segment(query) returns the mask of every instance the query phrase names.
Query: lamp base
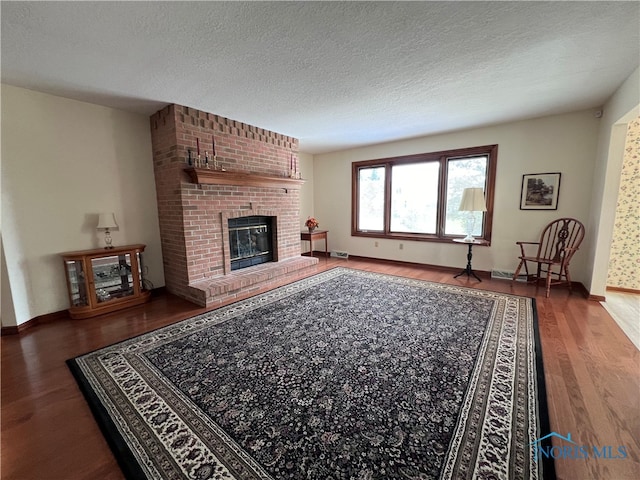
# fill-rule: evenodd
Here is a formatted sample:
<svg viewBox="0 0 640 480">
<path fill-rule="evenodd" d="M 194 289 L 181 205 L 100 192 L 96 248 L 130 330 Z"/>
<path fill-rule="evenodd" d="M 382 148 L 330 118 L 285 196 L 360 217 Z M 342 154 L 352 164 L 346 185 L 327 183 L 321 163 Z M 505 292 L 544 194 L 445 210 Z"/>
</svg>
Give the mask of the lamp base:
<svg viewBox="0 0 640 480">
<path fill-rule="evenodd" d="M 474 230 L 475 224 L 475 212 L 471 211 L 469 211 L 467 217 L 467 234 L 465 238 L 462 240 L 465 242 L 471 243 L 475 240 L 472 234 Z"/>
<path fill-rule="evenodd" d="M 108 249 L 113 249 L 114 247 L 112 244 L 112 238 L 108 227 L 105 230 L 105 242 L 106 246 L 103 248 Z"/>
</svg>

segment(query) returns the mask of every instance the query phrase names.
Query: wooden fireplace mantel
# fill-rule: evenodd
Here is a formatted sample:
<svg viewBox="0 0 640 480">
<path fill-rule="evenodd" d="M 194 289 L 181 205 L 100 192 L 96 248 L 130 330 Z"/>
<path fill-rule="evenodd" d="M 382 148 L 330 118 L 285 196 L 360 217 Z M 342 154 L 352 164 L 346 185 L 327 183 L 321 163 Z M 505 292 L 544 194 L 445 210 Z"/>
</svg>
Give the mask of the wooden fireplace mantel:
<svg viewBox="0 0 640 480">
<path fill-rule="evenodd" d="M 294 189 L 300 189 L 305 181 L 301 179 L 290 178 L 244 172 L 215 170 L 203 168 L 189 167 L 184 170 L 190 177 L 192 183 L 211 185 L 224 185 L 247 186 L 273 188 Z"/>
</svg>

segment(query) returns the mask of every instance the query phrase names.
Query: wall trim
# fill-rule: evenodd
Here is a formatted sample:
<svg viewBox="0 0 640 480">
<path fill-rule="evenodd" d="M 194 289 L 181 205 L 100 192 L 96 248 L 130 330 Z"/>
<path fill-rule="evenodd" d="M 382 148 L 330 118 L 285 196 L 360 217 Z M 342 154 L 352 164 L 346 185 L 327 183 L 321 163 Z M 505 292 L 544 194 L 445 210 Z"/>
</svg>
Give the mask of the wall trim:
<svg viewBox="0 0 640 480">
<path fill-rule="evenodd" d="M 602 302 L 606 300 L 605 296 L 595 295 L 593 295 L 589 294 L 587 298 L 588 298 L 589 301 Z"/>
<path fill-rule="evenodd" d="M 70 319 L 68 311 L 67 309 L 37 316 L 19 325 L 11 326 L 2 326 L 0 329 L 0 336 L 20 334 L 26 330 L 39 325 L 50 322 L 55 321 Z M 166 286 L 161 286 L 151 290 L 151 296 L 154 298 L 166 294 Z"/>
<path fill-rule="evenodd" d="M 580 294 L 585 298 L 589 300 L 592 300 L 591 296 L 587 288 L 580 282 L 572 281 L 571 284 L 572 290 Z"/>
<path fill-rule="evenodd" d="M 165 295 L 167 293 L 166 286 L 160 286 L 162 287 L 157 287 L 152 289 L 151 292 L 151 297 L 153 298 Z"/>
<path fill-rule="evenodd" d="M 619 292 L 636 294 L 640 294 L 640 290 L 619 287 L 615 287 L 607 286 L 605 291 L 612 291 Z"/>
<path fill-rule="evenodd" d="M 41 324 L 70 318 L 67 310 L 62 310 L 38 316 L 31 319 L 19 325 L 13 326 L 2 326 L 0 329 L 0 336 L 20 334 L 26 330 Z M 374 261 L 382 263 L 399 264 L 410 266 L 427 268 L 445 272 L 455 273 L 464 270 L 459 267 L 453 267 L 395 260 L 353 255 L 349 255 L 349 259 L 359 260 Z M 590 301 L 605 301 L 605 296 L 591 295 L 581 282 L 572 282 L 572 288 L 579 292 Z M 167 293 L 166 286 L 162 286 L 151 290 L 151 296 L 155 298 L 163 295 Z M 640 291 L 615 287 L 607 287 L 607 290 L 618 291 L 622 291 L 630 293 L 640 293 Z M 480 276 L 490 278 L 492 272 L 474 269 L 474 272 Z M 314 251 L 312 256 L 324 257 L 326 253 L 319 251 Z"/>
<path fill-rule="evenodd" d="M 398 260 L 382 259 L 371 257 L 352 255 L 350 254 L 348 258 L 351 259 L 360 259 L 370 261 L 375 261 L 385 263 L 402 264 L 415 267 L 422 267 L 445 272 L 458 273 L 465 270 L 463 267 L 454 267 L 438 265 L 434 265 L 414 262 L 410 262 Z M 585 286 L 580 282 L 572 281 L 572 288 L 571 292 L 575 292 L 590 300 L 603 301 L 605 297 L 600 297 L 599 300 L 589 294 Z M 472 269 L 476 274 L 482 277 L 491 279 L 491 272 L 488 271 Z M 318 252 L 314 251 L 314 254 L 318 254 L 320 256 L 324 256 L 324 252 Z M 344 260 L 348 262 L 348 259 Z"/>
<path fill-rule="evenodd" d="M 0 330 L 0 336 L 20 334 L 24 331 L 37 325 L 59 320 L 68 319 L 70 318 L 67 310 L 62 310 L 38 316 L 20 324 L 15 326 L 2 326 Z"/>
<path fill-rule="evenodd" d="M 385 263 L 400 264 L 415 267 L 421 267 L 441 271 L 454 273 L 458 273 L 464 270 L 466 266 L 462 266 L 454 267 L 413 262 L 398 260 L 385 259 L 354 255 L 349 254 L 349 259 L 359 259 L 369 261 L 375 261 Z M 478 270 L 474 268 L 473 270 L 477 275 L 490 278 L 492 272 L 488 271 Z M 324 252 L 317 252 L 313 251 L 321 256 L 324 256 Z"/>
</svg>

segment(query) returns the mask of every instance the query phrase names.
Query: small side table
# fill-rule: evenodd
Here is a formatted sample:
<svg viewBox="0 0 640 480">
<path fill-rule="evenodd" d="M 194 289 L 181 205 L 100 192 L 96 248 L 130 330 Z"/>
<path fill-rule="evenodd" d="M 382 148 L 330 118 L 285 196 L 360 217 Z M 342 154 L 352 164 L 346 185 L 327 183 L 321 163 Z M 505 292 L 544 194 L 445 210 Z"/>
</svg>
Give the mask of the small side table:
<svg viewBox="0 0 640 480">
<path fill-rule="evenodd" d="M 313 242 L 316 240 L 324 240 L 325 244 L 325 257 L 328 257 L 328 241 L 327 236 L 328 230 L 317 230 L 317 229 L 313 231 L 302 231 L 300 237 L 301 235 L 301 240 L 305 241 L 309 241 L 310 245 L 310 249 L 309 256 L 313 256 Z"/>
<path fill-rule="evenodd" d="M 457 238 L 452 241 L 456 243 L 466 244 L 468 245 L 467 264 L 466 268 L 458 274 L 453 277 L 456 278 L 464 274 L 468 277 L 472 276 L 476 278 L 480 282 L 482 281 L 475 273 L 472 269 L 472 249 L 473 245 L 486 245 L 487 241 L 475 239 L 473 242 L 466 241 L 463 239 L 457 239 Z"/>
</svg>

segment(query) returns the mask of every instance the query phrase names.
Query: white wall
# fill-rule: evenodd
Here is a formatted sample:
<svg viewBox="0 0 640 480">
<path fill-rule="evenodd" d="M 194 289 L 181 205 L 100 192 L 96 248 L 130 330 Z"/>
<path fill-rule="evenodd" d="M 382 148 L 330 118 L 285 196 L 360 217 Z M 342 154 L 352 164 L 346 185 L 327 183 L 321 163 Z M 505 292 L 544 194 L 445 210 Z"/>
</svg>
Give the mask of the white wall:
<svg viewBox="0 0 640 480">
<path fill-rule="evenodd" d="M 608 287 L 621 288 L 640 292 L 640 276 L 637 271 L 640 264 L 640 203 L 640 116 L 629 122 L 624 145 L 623 159 L 618 192 L 606 284 Z"/>
<path fill-rule="evenodd" d="M 350 236 L 351 194 L 351 163 L 356 161 L 492 144 L 499 144 L 493 222 L 492 246 L 474 248 L 473 267 L 479 270 L 503 269 L 513 271 L 517 264 L 517 250 L 515 242 L 519 240 L 537 241 L 543 227 L 555 218 L 569 216 L 588 223 L 599 120 L 595 116 L 595 111 L 589 110 L 445 134 L 418 138 L 314 156 L 314 203 L 316 216 L 329 233 L 331 250 L 345 250 L 353 255 L 462 268 L 466 263 L 466 250 L 464 246 L 452 244 L 354 237 Z M 556 172 L 562 172 L 558 211 L 520 211 L 519 206 L 522 174 Z M 576 281 L 586 282 L 588 278 L 587 255 L 582 250 L 573 258 L 572 275 Z M 585 243 L 589 243 L 594 238 L 586 238 Z"/>
<path fill-rule="evenodd" d="M 590 282 L 586 285 L 591 295 L 603 297 L 605 294 L 610 248 L 613 237 L 613 226 L 622 166 L 627 123 L 640 115 L 640 69 L 636 69 L 604 105 L 598 139 L 594 181 L 592 187 L 593 194 L 590 209 L 590 221 L 587 233 L 594 241 L 590 243 L 587 253 L 589 270 L 587 275 Z"/>
<path fill-rule="evenodd" d="M 61 252 L 101 247 L 105 235 L 95 230 L 98 212 L 114 212 L 119 226 L 112 234 L 115 245 L 146 243 L 145 262 L 148 268 L 147 278 L 157 287 L 164 285 L 164 278 L 158 224 L 149 121 L 147 117 L 6 85 L 2 85 L 2 237 L 6 260 L 6 267 L 16 318 L 2 319 L 3 325 L 21 324 L 37 316 L 69 308 Z"/>
<path fill-rule="evenodd" d="M 302 178 L 305 182 L 302 187 L 301 193 L 300 214 L 300 226 L 303 231 L 306 227 L 304 225 L 307 218 L 314 215 L 314 185 L 313 162 L 313 155 L 300 152 L 299 157 Z"/>
<path fill-rule="evenodd" d="M 17 325 L 44 314 L 69 307 L 60 252 L 102 246 L 102 235 L 94 229 L 100 211 L 114 211 L 121 229 L 113 232 L 114 244 L 146 243 L 145 262 L 149 269 L 147 277 L 157 287 L 164 285 L 148 117 L 9 86 L 2 84 L 2 211 L 2 244 L 6 261 L 2 285 L 3 326 Z M 587 224 L 588 232 L 583 247 L 574 259 L 574 279 L 581 281 L 596 295 L 604 295 L 608 257 L 620 166 L 615 164 L 618 153 L 611 139 L 627 120 L 637 115 L 639 75 L 637 69 L 605 105 L 603 119 L 595 119 L 593 110 L 371 146 L 316 156 L 300 153 L 300 165 L 305 184 L 301 193 L 301 229 L 308 215 L 317 216 L 323 229 L 328 229 L 331 250 L 343 250 L 355 255 L 448 266 L 463 266 L 465 253 L 459 245 L 378 239 L 379 247 L 374 247 L 374 240 L 350 236 L 351 161 L 498 143 L 499 149 L 492 247 L 474 249 L 474 267 L 482 270 L 515 268 L 516 240 L 535 240 L 543 226 L 555 217 L 574 216 Z M 522 173 L 563 172 L 558 211 L 520 211 L 518 207 Z"/>
<path fill-rule="evenodd" d="M 305 181 L 301 190 L 300 211 L 300 225 L 301 231 L 306 229 L 305 224 L 306 219 L 310 216 L 314 216 L 314 185 L 313 162 L 313 155 L 305 153 L 300 153 L 299 156 L 300 166 L 300 170 L 302 177 Z M 309 242 L 305 241 L 301 243 L 301 252 L 309 252 Z"/>
</svg>

